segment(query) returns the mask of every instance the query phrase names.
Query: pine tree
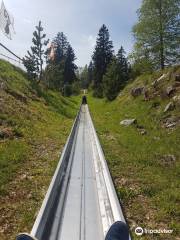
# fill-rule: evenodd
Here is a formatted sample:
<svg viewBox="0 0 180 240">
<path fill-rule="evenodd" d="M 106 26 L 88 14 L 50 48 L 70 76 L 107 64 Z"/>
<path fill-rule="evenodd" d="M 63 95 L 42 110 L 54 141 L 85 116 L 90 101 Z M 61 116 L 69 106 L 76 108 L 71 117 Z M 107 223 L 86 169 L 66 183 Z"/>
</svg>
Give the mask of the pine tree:
<svg viewBox="0 0 180 240">
<path fill-rule="evenodd" d="M 64 78 L 64 74 L 65 64 L 68 46 L 69 42 L 68 44 L 67 38 L 63 32 L 59 32 L 53 40 L 51 44 L 51 46 L 53 46 L 54 57 L 52 58 L 50 57 L 51 47 L 49 50 L 47 54 L 48 54 L 48 59 L 46 69 L 46 77 L 48 85 L 49 86 L 52 88 L 54 88 L 59 91 L 63 92 L 64 86 L 64 82 L 65 82 Z"/>
<path fill-rule="evenodd" d="M 117 96 L 120 90 L 121 82 L 121 78 L 119 70 L 119 64 L 116 58 L 114 58 L 112 62 L 109 65 L 107 69 L 107 71 L 103 78 L 103 84 L 104 94 L 107 99 L 111 101 L 115 99 Z"/>
<path fill-rule="evenodd" d="M 62 92 L 64 84 L 64 64 L 60 63 L 58 64 L 50 63 L 46 66 L 45 73 L 46 84 L 49 88 L 58 90 L 58 91 Z"/>
<path fill-rule="evenodd" d="M 88 71 L 88 81 L 87 79 L 88 83 L 88 88 L 90 86 L 93 81 L 94 71 L 94 69 L 92 61 L 90 61 L 87 71 Z"/>
<path fill-rule="evenodd" d="M 54 57 L 53 59 L 49 58 L 47 67 L 46 68 L 46 78 L 49 86 L 56 89 L 60 91 L 64 94 L 68 96 L 73 92 L 73 88 L 72 84 L 77 80 L 75 72 L 77 68 L 75 64 L 76 57 L 73 49 L 67 40 L 67 38 L 64 34 L 63 32 L 59 32 L 55 38 L 54 39 L 52 43 L 54 50 Z M 75 91 L 77 92 L 77 88 Z"/>
<path fill-rule="evenodd" d="M 44 61 L 45 54 L 46 50 L 43 48 L 48 45 L 49 40 L 45 40 L 46 36 L 47 35 L 43 33 L 43 28 L 40 20 L 38 26 L 36 26 L 36 29 L 33 34 L 34 37 L 33 37 L 32 41 L 34 45 L 34 46 L 31 47 L 32 52 L 36 59 L 37 66 L 38 72 L 37 72 L 39 79 L 40 82 L 42 78 L 42 69 Z"/>
<path fill-rule="evenodd" d="M 103 95 L 103 87 L 102 85 L 103 75 L 106 73 L 107 67 L 111 61 L 113 56 L 113 45 L 111 40 L 110 42 L 109 32 L 106 26 L 103 24 L 99 31 L 94 52 L 92 57 L 94 68 L 94 81 L 93 85 L 94 91 L 94 95 L 98 97 L 102 97 Z"/>
<path fill-rule="evenodd" d="M 38 77 L 38 79 L 39 83 L 42 79 L 42 71 L 44 60 L 46 54 L 45 45 L 46 47 L 49 41 L 50 40 L 45 40 L 46 36 L 46 34 L 43 34 L 43 28 L 41 22 L 40 20 L 38 26 L 36 26 L 36 30 L 33 33 L 33 37 L 32 41 L 33 45 L 31 48 L 31 52 L 29 51 L 28 50 L 28 55 L 25 56 L 24 61 L 23 61 L 28 73 L 32 75 L 33 76 Z"/>
<path fill-rule="evenodd" d="M 125 84 L 126 85 L 129 78 L 129 65 L 126 57 L 125 56 L 125 52 L 122 46 L 121 47 L 115 57 L 114 55 L 113 61 L 108 66 L 106 74 L 103 77 L 103 89 L 105 97 L 109 100 L 114 100 L 117 96 L 120 90 L 124 88 Z"/>
<path fill-rule="evenodd" d="M 67 49 L 65 61 L 64 74 L 64 84 L 72 84 L 76 78 L 75 71 L 77 68 L 77 67 L 74 62 L 76 59 L 74 51 L 70 44 L 69 44 Z"/>
<path fill-rule="evenodd" d="M 60 62 L 64 61 L 65 57 L 66 57 L 69 44 L 67 40 L 67 38 L 63 32 L 59 32 L 56 37 L 55 37 L 53 41 L 53 45 L 55 46 L 55 61 L 56 63 L 60 63 Z"/>
<path fill-rule="evenodd" d="M 148 65 L 151 61 L 151 65 L 163 69 L 167 65 L 178 62 L 179 57 L 179 34 L 180 36 L 179 24 L 180 0 L 143 0 L 142 5 L 138 12 L 139 21 L 133 28 L 134 35 L 136 39 L 135 50 L 136 55 L 141 59 L 147 59 L 148 55 Z"/>
<path fill-rule="evenodd" d="M 23 63 L 27 71 L 28 77 L 31 81 L 32 80 L 37 78 L 37 72 L 38 72 L 36 60 L 35 56 L 31 53 L 29 52 L 31 51 L 27 51 L 27 55 L 25 55 L 25 57 L 23 59 Z"/>
<path fill-rule="evenodd" d="M 125 56 L 125 52 L 123 47 L 121 45 L 121 47 L 118 52 L 117 54 L 117 58 L 118 70 L 119 76 L 121 80 L 121 87 L 123 87 L 126 83 L 128 81 L 129 75 L 129 68 L 127 58 Z"/>
<path fill-rule="evenodd" d="M 89 84 L 88 83 L 88 67 L 86 64 L 85 67 L 81 68 L 80 70 L 80 74 L 79 78 L 80 76 L 81 86 L 83 89 L 87 89 Z"/>
</svg>

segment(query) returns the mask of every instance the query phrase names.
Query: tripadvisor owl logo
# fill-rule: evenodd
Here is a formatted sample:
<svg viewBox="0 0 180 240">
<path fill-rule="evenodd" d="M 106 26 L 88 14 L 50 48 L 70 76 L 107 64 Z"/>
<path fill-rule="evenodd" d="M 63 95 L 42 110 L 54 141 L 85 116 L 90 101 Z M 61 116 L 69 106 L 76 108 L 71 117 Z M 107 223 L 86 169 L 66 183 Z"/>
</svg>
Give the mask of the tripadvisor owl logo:
<svg viewBox="0 0 180 240">
<path fill-rule="evenodd" d="M 142 227 L 136 227 L 135 232 L 136 235 L 139 236 L 143 235 L 144 231 Z"/>
<path fill-rule="evenodd" d="M 136 227 L 135 230 L 135 234 L 138 236 L 140 236 L 144 234 L 171 234 L 173 233 L 173 229 L 148 229 L 144 228 L 144 229 L 141 227 Z"/>
</svg>

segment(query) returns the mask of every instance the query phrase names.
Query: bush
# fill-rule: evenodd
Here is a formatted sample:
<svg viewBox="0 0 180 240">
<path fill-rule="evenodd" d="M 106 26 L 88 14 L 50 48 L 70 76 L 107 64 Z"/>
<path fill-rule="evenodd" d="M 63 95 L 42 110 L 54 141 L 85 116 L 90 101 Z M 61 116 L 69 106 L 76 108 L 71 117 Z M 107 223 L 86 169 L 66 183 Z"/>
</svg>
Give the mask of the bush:
<svg viewBox="0 0 180 240">
<path fill-rule="evenodd" d="M 79 95 L 80 93 L 80 86 L 79 82 L 76 82 L 72 84 L 72 93 L 75 95 Z"/>
<path fill-rule="evenodd" d="M 67 83 L 64 87 L 63 95 L 67 97 L 71 96 L 73 92 L 72 85 L 68 84 Z"/>
<path fill-rule="evenodd" d="M 93 96 L 99 98 L 103 98 L 103 87 L 101 83 L 99 86 L 95 87 L 93 87 Z"/>
<path fill-rule="evenodd" d="M 110 101 L 114 100 L 117 96 L 118 94 L 123 81 L 123 77 L 120 75 L 123 75 L 119 72 L 118 67 L 118 65 L 116 61 L 114 60 L 108 67 L 106 74 L 103 77 L 103 88 L 105 97 Z"/>
</svg>

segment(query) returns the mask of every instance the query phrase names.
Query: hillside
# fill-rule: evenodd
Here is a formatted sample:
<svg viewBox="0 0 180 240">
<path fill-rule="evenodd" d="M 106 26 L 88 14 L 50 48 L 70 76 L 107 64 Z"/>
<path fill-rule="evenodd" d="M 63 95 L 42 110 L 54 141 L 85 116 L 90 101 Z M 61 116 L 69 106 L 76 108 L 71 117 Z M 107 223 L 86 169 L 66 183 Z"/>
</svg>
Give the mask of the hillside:
<svg viewBox="0 0 180 240">
<path fill-rule="evenodd" d="M 174 229 L 173 234 L 159 235 L 144 235 L 141 239 L 178 239 L 178 213 L 179 209 L 178 204 L 179 195 L 178 190 L 179 184 L 178 177 L 180 153 L 180 101 L 179 97 L 180 87 L 179 77 L 180 67 L 175 67 L 147 75 L 143 75 L 128 84 L 115 101 L 109 102 L 103 99 L 93 98 L 89 93 L 88 102 L 96 128 L 101 141 L 116 188 L 118 195 L 122 202 L 125 213 L 133 234 L 133 239 L 139 239 L 133 232 L 135 227 L 140 226 L 150 229 Z M 26 79 L 26 74 L 20 69 L 0 59 L 0 216 L 0 240 L 15 239 L 17 232 L 30 231 L 55 169 L 63 146 L 69 133 L 75 116 L 80 104 L 80 97 L 63 98 L 58 92 L 48 90 L 41 86 L 33 85 Z"/>
<path fill-rule="evenodd" d="M 19 232 L 25 231 L 29 232 L 35 219 L 38 209 L 41 205 L 44 197 L 57 164 L 61 150 L 66 141 L 79 105 L 79 99 L 74 97 L 68 98 L 63 98 L 59 93 L 44 89 L 35 85 L 33 86 L 26 78 L 26 74 L 20 69 L 4 61 L 0 60 L 0 216 L 0 240 L 15 239 L 15 235 Z"/>
<path fill-rule="evenodd" d="M 133 234 L 133 239 L 139 239 L 134 233 L 135 227 L 140 226 L 149 229 L 173 229 L 173 234 L 144 235 L 141 239 L 178 239 L 178 229 L 180 229 L 178 222 L 179 210 L 178 202 L 179 196 L 178 188 L 179 186 L 178 172 L 179 174 L 180 146 L 180 84 L 178 75 L 180 74 L 180 67 L 175 67 L 157 72 L 151 75 L 142 75 L 133 82 L 128 84 L 115 101 L 109 102 L 103 99 L 95 99 L 89 96 L 88 101 L 94 122 L 103 147 L 118 194 L 122 201 L 125 213 Z M 132 119 L 132 125 L 126 126 L 128 121 L 123 121 Z"/>
</svg>

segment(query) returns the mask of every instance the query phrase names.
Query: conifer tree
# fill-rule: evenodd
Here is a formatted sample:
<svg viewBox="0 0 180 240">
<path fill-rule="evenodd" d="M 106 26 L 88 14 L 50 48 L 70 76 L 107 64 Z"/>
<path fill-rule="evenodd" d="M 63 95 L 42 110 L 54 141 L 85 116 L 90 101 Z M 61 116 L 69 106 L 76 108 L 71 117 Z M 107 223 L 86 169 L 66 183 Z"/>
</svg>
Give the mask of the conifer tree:
<svg viewBox="0 0 180 240">
<path fill-rule="evenodd" d="M 103 89 L 105 97 L 109 100 L 114 100 L 117 96 L 120 90 L 123 89 L 127 82 L 129 78 L 129 68 L 127 59 L 125 56 L 125 52 L 122 46 L 121 47 L 115 57 L 114 57 L 112 62 L 108 66 L 106 74 L 103 77 Z"/>
<path fill-rule="evenodd" d="M 88 73 L 88 80 L 87 78 L 88 84 L 88 88 L 89 86 L 93 81 L 94 71 L 94 69 L 93 64 L 91 60 L 87 69 Z"/>
<path fill-rule="evenodd" d="M 38 70 L 35 56 L 29 51 L 27 51 L 27 55 L 25 55 L 25 57 L 23 59 L 23 63 L 27 71 L 28 77 L 30 80 L 35 79 L 37 78 L 37 74 Z"/>
<path fill-rule="evenodd" d="M 121 84 L 121 78 L 119 70 L 119 65 L 116 58 L 114 57 L 113 61 L 109 65 L 106 73 L 103 77 L 103 84 L 104 94 L 106 98 L 110 101 L 114 100 L 117 96 L 119 92 Z"/>
<path fill-rule="evenodd" d="M 55 61 L 56 63 L 60 63 L 60 62 L 64 61 L 65 58 L 67 54 L 67 49 L 68 51 L 69 44 L 67 40 L 67 38 L 63 32 L 59 32 L 56 37 L 55 37 L 53 41 L 53 45 L 55 46 Z"/>
<path fill-rule="evenodd" d="M 42 79 L 42 71 L 44 60 L 46 53 L 45 47 L 48 44 L 49 40 L 45 40 L 46 36 L 47 35 L 43 33 L 43 28 L 40 20 L 38 26 L 36 26 L 36 30 L 33 33 L 33 37 L 32 41 L 33 45 L 31 48 L 31 53 L 30 51 L 26 52 L 29 54 L 27 55 L 26 55 L 23 61 L 28 73 L 36 77 L 38 77 L 38 81 L 39 83 Z"/>
<path fill-rule="evenodd" d="M 102 97 L 103 95 L 103 88 L 102 84 L 103 76 L 106 72 L 108 66 L 112 59 L 113 55 L 113 45 L 111 40 L 110 39 L 109 32 L 106 26 L 103 24 L 99 31 L 94 52 L 92 57 L 94 68 L 94 81 L 93 85 L 94 91 L 94 95 L 98 97 Z"/>
<path fill-rule="evenodd" d="M 80 77 L 79 75 L 81 83 L 81 87 L 84 89 L 87 89 L 89 84 L 88 81 L 88 67 L 86 64 L 85 67 L 81 68 L 80 71 Z"/>
<path fill-rule="evenodd" d="M 123 47 L 121 45 L 121 47 L 118 52 L 116 58 L 117 56 L 118 71 L 119 77 L 120 75 L 121 83 L 121 87 L 123 87 L 126 83 L 128 81 L 129 75 L 129 68 L 127 58 L 125 56 L 125 52 Z"/>
<path fill-rule="evenodd" d="M 53 47 L 53 58 L 50 57 L 50 53 L 49 51 L 49 55 L 46 68 L 46 77 L 48 84 L 51 88 L 55 88 L 57 90 L 62 92 L 64 87 L 64 77 L 65 61 L 67 53 L 68 44 L 67 38 L 63 32 L 59 32 L 53 40 L 51 44 L 51 47 Z M 51 49 L 48 50 L 51 51 Z"/>
<path fill-rule="evenodd" d="M 73 83 L 77 80 L 75 70 L 76 72 L 77 67 L 75 63 L 76 57 L 73 49 L 70 44 L 67 40 L 67 38 L 63 32 L 59 32 L 55 38 L 54 39 L 52 43 L 54 51 L 54 55 L 53 59 L 49 59 L 48 64 L 46 68 L 46 77 L 48 81 L 48 85 L 60 91 L 64 94 L 68 96 L 73 92 L 72 87 L 73 89 Z"/>
<path fill-rule="evenodd" d="M 76 59 L 74 51 L 70 44 L 69 44 L 67 49 L 65 61 L 64 74 L 64 84 L 72 84 L 76 78 L 75 71 L 77 68 L 77 67 L 74 62 Z"/>
</svg>

